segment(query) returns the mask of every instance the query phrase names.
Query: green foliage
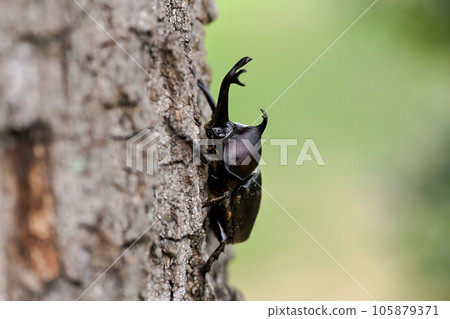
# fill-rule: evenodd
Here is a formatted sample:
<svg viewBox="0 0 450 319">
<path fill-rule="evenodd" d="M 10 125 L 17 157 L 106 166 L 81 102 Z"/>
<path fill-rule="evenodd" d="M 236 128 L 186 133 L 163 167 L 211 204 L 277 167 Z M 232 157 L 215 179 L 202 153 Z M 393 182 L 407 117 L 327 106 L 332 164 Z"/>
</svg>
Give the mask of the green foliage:
<svg viewBox="0 0 450 319">
<path fill-rule="evenodd" d="M 268 165 L 263 167 L 263 187 L 306 229 L 377 299 L 440 299 L 448 297 L 449 268 L 448 207 L 437 202 L 448 197 L 448 160 L 432 175 L 424 178 L 424 164 L 432 151 L 438 149 L 450 118 L 449 65 L 448 50 L 444 45 L 428 45 L 418 38 L 417 28 L 404 28 L 412 22 L 424 1 L 388 3 L 379 1 L 283 96 L 268 110 L 269 122 L 264 138 L 298 138 L 300 146 L 291 148 L 287 166 L 279 166 L 279 148 L 265 144 L 263 156 Z M 373 1 L 354 0 L 253 1 L 217 0 L 220 13 L 218 20 L 207 27 L 208 60 L 213 72 L 211 90 L 216 97 L 223 76 L 238 59 L 246 55 L 255 59 L 245 68 L 249 71 L 240 78 L 247 86 L 243 88 L 235 86 L 231 89 L 231 119 L 250 125 L 260 116 L 259 108 L 267 109 Z M 243 290 L 248 299 L 345 299 L 357 300 L 369 298 L 284 212 L 267 194 L 263 194 L 262 208 L 249 241 L 235 246 L 236 256 L 231 265 L 231 280 Z M 293 166 L 304 138 L 313 138 L 326 162 L 325 168 L 310 162 L 300 166 Z M 427 278 L 438 276 L 431 287 L 427 286 Z M 440 35 L 433 36 L 440 44 L 448 28 Z M 418 188 L 422 183 L 427 190 L 418 194 Z M 427 227 L 431 224 L 439 228 L 435 233 Z"/>
</svg>

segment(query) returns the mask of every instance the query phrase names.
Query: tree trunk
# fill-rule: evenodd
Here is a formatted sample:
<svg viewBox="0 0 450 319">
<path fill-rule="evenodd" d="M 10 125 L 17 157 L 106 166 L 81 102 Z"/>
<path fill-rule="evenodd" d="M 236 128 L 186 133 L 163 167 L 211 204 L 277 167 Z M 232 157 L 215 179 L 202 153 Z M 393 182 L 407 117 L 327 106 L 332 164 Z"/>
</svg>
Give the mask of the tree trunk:
<svg viewBox="0 0 450 319">
<path fill-rule="evenodd" d="M 196 138 L 210 113 L 204 99 L 199 99 L 193 68 L 199 78 L 209 82 L 209 71 L 205 61 L 204 34 L 203 26 L 215 17 L 215 7 L 211 0 L 156 0 L 40 1 L 11 0 L 0 3 L 0 172 L 1 176 L 0 221 L 0 299 L 13 300 L 80 300 L 221 300 L 240 299 L 239 294 L 226 285 L 226 264 L 231 255 L 229 250 L 206 277 L 199 272 L 208 255 L 219 242 L 208 232 L 207 211 L 201 208 L 201 202 L 205 197 L 205 168 L 195 166 L 192 161 L 192 150 L 169 130 L 167 118 L 181 132 Z M 127 166 L 126 141 L 146 128 L 160 134 L 156 152 L 160 168 L 152 175 Z M 147 161 L 143 151 L 135 151 L 133 160 Z"/>
</svg>

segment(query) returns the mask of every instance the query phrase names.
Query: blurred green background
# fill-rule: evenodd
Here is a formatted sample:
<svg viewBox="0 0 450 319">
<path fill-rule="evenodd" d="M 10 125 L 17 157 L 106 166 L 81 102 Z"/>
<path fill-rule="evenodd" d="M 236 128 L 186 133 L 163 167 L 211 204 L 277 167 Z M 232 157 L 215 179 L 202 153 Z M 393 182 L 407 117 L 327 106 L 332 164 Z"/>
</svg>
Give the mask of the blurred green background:
<svg viewBox="0 0 450 319">
<path fill-rule="evenodd" d="M 263 186 L 358 282 L 378 300 L 450 300 L 450 2 L 446 0 L 424 0 L 384 1 L 380 0 L 268 111 L 269 123 L 264 138 L 298 138 L 299 146 L 290 146 L 288 166 L 279 165 L 279 147 L 265 143 L 263 156 L 268 165 L 263 167 Z M 260 116 L 259 108 L 266 108 L 373 2 L 357 0 L 275 0 L 217 0 L 219 18 L 206 28 L 208 59 L 213 75 L 211 90 L 216 97 L 223 76 L 239 58 L 248 55 L 254 59 L 246 68 L 249 72 L 240 77 L 247 87 L 232 86 L 230 100 L 232 121 L 252 124 Z M 249 300 L 365 300 L 370 298 L 283 211 L 267 194 L 263 194 L 262 206 L 255 227 L 249 240 L 235 246 L 235 258 L 230 262 L 230 282 L 239 288 Z M 307 162 L 302 166 L 293 165 L 305 138 L 313 138 L 327 165 L 319 166 L 314 162 Z"/>
</svg>

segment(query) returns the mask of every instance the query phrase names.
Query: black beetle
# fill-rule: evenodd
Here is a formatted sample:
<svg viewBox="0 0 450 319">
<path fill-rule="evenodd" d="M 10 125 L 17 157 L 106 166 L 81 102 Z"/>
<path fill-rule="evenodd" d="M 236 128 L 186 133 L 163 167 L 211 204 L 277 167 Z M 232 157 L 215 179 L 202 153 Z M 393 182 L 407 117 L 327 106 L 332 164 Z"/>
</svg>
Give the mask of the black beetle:
<svg viewBox="0 0 450 319">
<path fill-rule="evenodd" d="M 260 206 L 261 196 L 261 173 L 258 166 L 261 153 L 261 146 L 260 141 L 268 121 L 266 113 L 261 109 L 263 120 L 258 126 L 251 126 L 230 122 L 228 114 L 228 98 L 230 85 L 234 83 L 242 86 L 246 86 L 239 81 L 239 76 L 246 71 L 242 67 L 252 60 L 250 57 L 244 57 L 237 62 L 225 76 L 221 84 L 217 106 L 203 81 L 198 80 L 198 85 L 204 93 L 212 111 L 212 119 L 205 126 L 206 136 L 212 140 L 219 140 L 222 144 L 221 160 L 209 162 L 208 178 L 207 182 L 211 199 L 203 203 L 203 207 L 211 207 L 209 213 L 210 223 L 220 243 L 219 247 L 211 255 L 201 271 L 205 273 L 209 271 L 213 263 L 223 251 L 226 244 L 234 244 L 247 240 L 251 232 Z M 209 147 L 207 153 L 215 153 L 215 147 Z M 253 149 L 257 149 L 257 154 L 254 154 Z"/>
<path fill-rule="evenodd" d="M 239 81 L 239 76 L 246 71 L 242 67 L 252 60 L 250 57 L 244 57 L 237 62 L 225 76 L 221 85 L 217 105 L 205 84 L 200 79 L 196 82 L 203 92 L 212 110 L 212 119 L 205 126 L 206 135 L 214 145 L 208 147 L 206 151 L 201 152 L 202 161 L 208 164 L 208 178 L 207 182 L 210 195 L 210 199 L 203 203 L 202 207 L 211 207 L 209 213 L 210 224 L 220 243 L 218 247 L 209 258 L 202 269 L 203 274 L 209 272 L 212 265 L 224 250 L 226 244 L 233 244 L 242 242 L 248 239 L 254 224 L 260 206 L 261 196 L 261 173 L 258 166 L 261 153 L 261 137 L 266 127 L 268 120 L 267 114 L 261 109 L 263 121 L 257 126 L 251 126 L 230 122 L 228 114 L 228 98 L 230 85 L 234 83 L 242 86 L 246 86 Z M 190 136 L 177 133 L 169 119 L 168 123 L 171 130 L 194 148 L 200 148 Z M 209 161 L 208 155 L 217 154 L 215 161 Z M 220 143 L 221 151 L 216 148 Z"/>
</svg>

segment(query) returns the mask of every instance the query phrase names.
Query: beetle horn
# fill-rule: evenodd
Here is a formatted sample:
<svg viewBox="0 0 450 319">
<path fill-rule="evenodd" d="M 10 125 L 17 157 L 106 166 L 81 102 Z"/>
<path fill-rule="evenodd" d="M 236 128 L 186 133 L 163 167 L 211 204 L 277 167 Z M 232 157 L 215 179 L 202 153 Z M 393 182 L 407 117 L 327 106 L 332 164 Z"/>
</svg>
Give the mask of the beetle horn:
<svg viewBox="0 0 450 319">
<path fill-rule="evenodd" d="M 268 121 L 268 117 L 266 113 L 263 109 L 261 109 L 259 110 L 263 113 L 262 115 L 263 121 L 257 126 L 261 134 L 261 136 L 264 131 L 267 125 Z"/>
<path fill-rule="evenodd" d="M 217 106 L 212 116 L 212 122 L 213 126 L 218 126 L 226 124 L 229 120 L 228 108 L 229 90 L 231 84 L 233 83 L 237 84 L 241 86 L 245 86 L 241 81 L 240 83 L 239 76 L 247 71 L 244 69 L 238 70 L 252 60 L 250 57 L 244 57 L 237 62 L 233 67 L 225 76 L 223 80 L 220 88 L 218 101 Z"/>
</svg>

